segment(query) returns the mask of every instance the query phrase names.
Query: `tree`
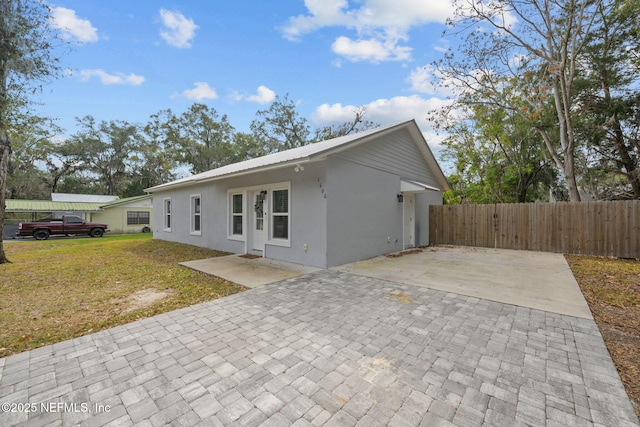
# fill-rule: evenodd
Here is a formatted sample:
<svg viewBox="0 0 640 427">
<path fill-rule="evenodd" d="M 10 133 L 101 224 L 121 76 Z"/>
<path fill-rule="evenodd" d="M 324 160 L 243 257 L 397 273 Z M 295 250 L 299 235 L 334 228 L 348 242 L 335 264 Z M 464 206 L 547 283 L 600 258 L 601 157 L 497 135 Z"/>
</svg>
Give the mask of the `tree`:
<svg viewBox="0 0 640 427">
<path fill-rule="evenodd" d="M 142 136 L 137 139 L 138 143 L 136 148 L 130 157 L 131 170 L 128 184 L 124 192 L 123 197 L 139 195 L 146 189 L 175 179 L 174 170 L 177 164 L 172 147 L 167 135 L 166 119 L 171 116 L 170 110 L 164 110 L 151 116 L 151 121 L 144 127 Z"/>
<path fill-rule="evenodd" d="M 231 145 L 234 129 L 230 124 L 226 115 L 220 117 L 215 109 L 195 102 L 187 111 L 173 121 L 175 134 L 177 138 L 177 144 L 180 148 L 179 161 L 190 166 L 192 173 L 196 174 L 220 167 L 230 163 L 229 159 L 231 155 Z"/>
<path fill-rule="evenodd" d="M 315 130 L 314 142 L 318 142 L 343 136 L 360 132 L 377 127 L 379 125 L 364 119 L 366 112 L 365 107 L 358 107 L 353 111 L 354 117 L 352 121 L 343 123 L 338 125 L 326 126 Z"/>
<path fill-rule="evenodd" d="M 154 140 L 162 143 L 166 153 L 170 154 L 177 163 L 188 166 L 191 173 L 195 174 L 207 171 L 230 163 L 233 157 L 232 144 L 234 129 L 230 124 L 226 115 L 220 117 L 215 109 L 199 103 L 194 103 L 181 115 L 177 116 L 169 109 L 161 111 L 151 117 L 152 121 L 145 127 L 145 131 Z"/>
<path fill-rule="evenodd" d="M 131 159 L 136 148 L 139 144 L 139 138 L 138 125 L 129 123 L 125 121 L 96 122 L 92 116 L 86 116 L 76 121 L 81 129 L 68 140 L 65 148 L 66 154 L 74 159 L 82 171 L 89 173 L 94 185 L 95 190 L 103 194 L 114 195 L 122 195 L 127 186 L 131 171 Z"/>
<path fill-rule="evenodd" d="M 267 154 L 265 147 L 256 140 L 252 134 L 238 132 L 233 135 L 232 151 L 232 155 L 229 160 L 233 163 L 263 156 Z"/>
<path fill-rule="evenodd" d="M 580 76 L 580 60 L 587 42 L 587 37 L 594 23 L 596 7 L 603 0 L 569 0 L 561 2 L 554 0 L 496 0 L 488 3 L 470 0 L 459 0 L 455 2 L 456 8 L 455 18 L 450 21 L 453 30 L 463 31 L 468 30 L 463 42 L 460 56 L 450 53 L 436 65 L 443 82 L 455 82 L 467 92 L 482 92 L 482 98 L 475 101 L 493 104 L 519 113 L 523 119 L 529 120 L 543 141 L 558 170 L 563 177 L 571 201 L 581 201 L 576 178 L 575 168 L 576 134 L 574 125 L 575 85 Z M 506 80 L 527 76 L 531 82 L 536 82 L 527 91 L 505 92 L 502 83 Z M 539 120 L 542 112 L 549 103 L 550 98 L 555 114 L 555 123 Z"/>
<path fill-rule="evenodd" d="M 50 23 L 50 10 L 43 0 L 0 0 L 0 235 L 2 234 L 5 215 L 6 190 L 9 162 L 12 150 L 9 130 L 17 126 L 16 121 L 31 103 L 30 95 L 41 88 L 42 84 L 59 73 L 58 58 L 54 55 L 52 42 L 58 39 Z M 8 262 L 1 239 L 0 241 L 0 264 Z"/>
<path fill-rule="evenodd" d="M 250 126 L 253 135 L 257 142 L 263 147 L 265 153 L 273 153 L 310 144 L 310 129 L 306 119 L 300 116 L 293 101 L 289 99 L 288 95 L 285 95 L 282 99 L 278 95 L 267 110 L 260 110 L 255 114 L 260 118 L 253 121 Z"/>
<path fill-rule="evenodd" d="M 640 198 L 640 146 L 636 137 L 638 124 L 635 114 L 640 97 L 638 71 L 636 60 L 638 44 L 634 37 L 637 29 L 637 15 L 632 15 L 624 8 L 632 2 L 616 1 L 599 4 L 597 10 L 597 25 L 589 36 L 584 58 L 585 66 L 589 71 L 585 76 L 578 98 L 581 109 L 581 137 L 586 141 L 590 162 L 584 166 L 590 175 L 603 176 L 599 179 L 593 179 L 595 190 L 599 198 Z"/>
<path fill-rule="evenodd" d="M 52 160 L 57 146 L 50 140 L 53 136 L 61 131 L 57 126 L 48 119 L 34 116 L 23 119 L 22 127 L 11 129 L 9 135 L 12 145 L 12 155 L 9 163 L 7 181 L 7 197 L 14 199 L 18 198 L 27 199 L 41 199 L 48 198 L 50 191 L 49 180 L 50 172 L 43 169 L 43 165 L 55 164 Z"/>
<path fill-rule="evenodd" d="M 555 177 L 546 158 L 544 147 L 539 144 L 537 133 L 520 116 L 498 107 L 481 104 L 472 104 L 457 112 L 455 120 L 450 120 L 446 129 L 449 135 L 442 144 L 446 147 L 443 155 L 452 161 L 455 171 L 448 179 L 453 189 L 453 194 L 449 194 L 449 203 L 518 203 L 534 201 L 546 197 Z M 439 123 L 447 123 L 447 117 L 441 117 Z M 441 111 L 445 116 L 449 116 L 449 111 Z M 463 119 L 463 110 L 467 117 Z"/>
</svg>

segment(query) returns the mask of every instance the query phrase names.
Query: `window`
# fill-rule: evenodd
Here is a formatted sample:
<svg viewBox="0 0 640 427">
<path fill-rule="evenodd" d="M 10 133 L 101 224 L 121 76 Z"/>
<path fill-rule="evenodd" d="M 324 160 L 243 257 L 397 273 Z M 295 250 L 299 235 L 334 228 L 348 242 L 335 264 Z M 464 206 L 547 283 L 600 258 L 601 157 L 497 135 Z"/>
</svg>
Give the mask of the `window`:
<svg viewBox="0 0 640 427">
<path fill-rule="evenodd" d="M 201 195 L 191 195 L 191 234 L 201 235 Z"/>
<path fill-rule="evenodd" d="M 164 199 L 163 206 L 164 204 L 164 230 L 167 231 L 171 231 L 171 200 L 171 198 Z"/>
<path fill-rule="evenodd" d="M 235 236 L 243 236 L 243 194 L 232 194 L 231 197 L 231 234 Z"/>
<path fill-rule="evenodd" d="M 127 211 L 127 225 L 150 224 L 150 213 L 142 211 Z"/>
<path fill-rule="evenodd" d="M 271 235 L 273 239 L 289 239 L 289 189 L 278 189 L 272 191 L 271 230 L 272 230 Z"/>
</svg>

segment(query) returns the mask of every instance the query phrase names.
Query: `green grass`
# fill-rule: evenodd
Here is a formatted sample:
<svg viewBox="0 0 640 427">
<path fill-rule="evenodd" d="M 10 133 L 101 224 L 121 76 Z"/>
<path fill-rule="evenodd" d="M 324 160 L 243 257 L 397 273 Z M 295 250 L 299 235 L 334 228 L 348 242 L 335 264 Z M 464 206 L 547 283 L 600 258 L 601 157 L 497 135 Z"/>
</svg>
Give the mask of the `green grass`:
<svg viewBox="0 0 640 427">
<path fill-rule="evenodd" d="M 0 265 L 0 357 L 90 333 L 146 317 L 232 294 L 242 290 L 240 286 L 179 266 L 177 262 L 220 256 L 226 253 L 198 247 L 153 239 L 148 235 L 126 235 L 99 238 L 57 239 L 38 241 L 10 242 L 3 246 L 11 263 Z M 142 290 L 166 291 L 168 295 L 150 305 L 132 310 L 131 296 Z"/>
</svg>

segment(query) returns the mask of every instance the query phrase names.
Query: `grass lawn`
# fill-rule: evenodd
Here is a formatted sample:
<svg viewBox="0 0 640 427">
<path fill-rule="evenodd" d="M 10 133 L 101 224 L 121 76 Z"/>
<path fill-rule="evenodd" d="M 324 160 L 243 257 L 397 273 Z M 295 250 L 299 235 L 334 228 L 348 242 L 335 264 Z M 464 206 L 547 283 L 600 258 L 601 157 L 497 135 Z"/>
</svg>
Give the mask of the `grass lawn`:
<svg viewBox="0 0 640 427">
<path fill-rule="evenodd" d="M 595 257 L 567 255 L 566 258 L 586 299 L 631 400 L 640 418 L 640 261 L 613 259 Z"/>
<path fill-rule="evenodd" d="M 232 294 L 244 289 L 236 285 L 180 266 L 178 262 L 226 255 L 221 252 L 182 244 L 152 239 L 147 235 L 129 235 L 98 238 L 52 239 L 45 241 L 7 242 L 4 246 L 8 257 L 13 263 L 0 265 L 0 357 L 87 334 L 146 317 Z"/>
</svg>

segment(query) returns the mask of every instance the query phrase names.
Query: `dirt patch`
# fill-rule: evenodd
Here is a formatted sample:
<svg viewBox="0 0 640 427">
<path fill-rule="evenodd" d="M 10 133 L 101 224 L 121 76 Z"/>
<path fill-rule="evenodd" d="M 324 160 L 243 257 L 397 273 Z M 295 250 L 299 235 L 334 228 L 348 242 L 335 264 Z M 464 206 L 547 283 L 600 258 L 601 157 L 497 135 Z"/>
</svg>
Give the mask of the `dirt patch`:
<svg viewBox="0 0 640 427">
<path fill-rule="evenodd" d="M 126 306 L 122 309 L 121 314 L 125 314 L 150 306 L 156 302 L 174 293 L 172 289 L 160 290 L 152 288 L 147 289 L 143 289 L 132 294 L 126 298 L 122 299 L 121 302 Z"/>
<path fill-rule="evenodd" d="M 428 247 L 424 246 L 423 247 L 413 248 L 415 249 L 410 249 L 395 253 L 384 255 L 388 258 L 396 258 L 401 257 L 407 255 L 421 253 Z"/>
<path fill-rule="evenodd" d="M 631 401 L 638 416 L 640 417 L 640 355 L 640 261 L 611 259 L 595 257 L 566 255 L 566 258 L 583 293 Z"/>
<path fill-rule="evenodd" d="M 410 296 L 409 294 L 402 292 L 399 291 L 395 291 L 390 293 L 390 295 L 397 299 L 398 303 L 409 303 L 414 301 Z"/>
</svg>

